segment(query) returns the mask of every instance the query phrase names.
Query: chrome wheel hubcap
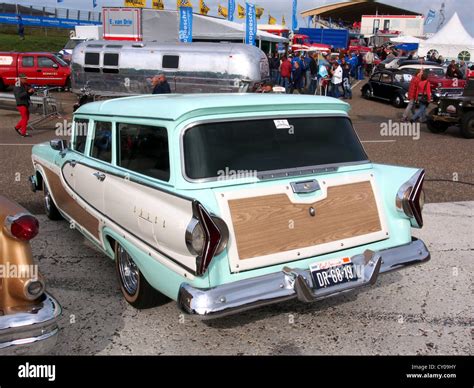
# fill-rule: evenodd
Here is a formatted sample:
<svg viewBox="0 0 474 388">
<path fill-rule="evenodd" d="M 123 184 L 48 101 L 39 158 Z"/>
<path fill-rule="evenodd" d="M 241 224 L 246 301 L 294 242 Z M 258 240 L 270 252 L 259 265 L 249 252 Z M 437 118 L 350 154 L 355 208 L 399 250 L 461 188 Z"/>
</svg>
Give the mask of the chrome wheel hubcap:
<svg viewBox="0 0 474 388">
<path fill-rule="evenodd" d="M 139 272 L 138 268 L 129 254 L 120 245 L 118 253 L 118 265 L 121 279 L 124 287 L 128 294 L 133 295 L 137 292 L 138 286 L 139 276 Z"/>
</svg>

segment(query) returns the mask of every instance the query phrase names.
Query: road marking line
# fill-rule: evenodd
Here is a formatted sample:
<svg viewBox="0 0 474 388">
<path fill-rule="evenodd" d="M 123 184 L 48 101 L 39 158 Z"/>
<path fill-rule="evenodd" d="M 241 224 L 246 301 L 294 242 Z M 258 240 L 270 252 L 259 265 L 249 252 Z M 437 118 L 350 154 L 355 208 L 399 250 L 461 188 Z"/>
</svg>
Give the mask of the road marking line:
<svg viewBox="0 0 474 388">
<path fill-rule="evenodd" d="M 362 83 L 362 80 L 360 80 L 356 82 L 351 88 L 351 90 L 355 88 L 361 81 Z"/>
<path fill-rule="evenodd" d="M 365 141 L 361 141 L 361 143 L 389 143 L 396 142 L 396 140 L 369 140 Z"/>
</svg>

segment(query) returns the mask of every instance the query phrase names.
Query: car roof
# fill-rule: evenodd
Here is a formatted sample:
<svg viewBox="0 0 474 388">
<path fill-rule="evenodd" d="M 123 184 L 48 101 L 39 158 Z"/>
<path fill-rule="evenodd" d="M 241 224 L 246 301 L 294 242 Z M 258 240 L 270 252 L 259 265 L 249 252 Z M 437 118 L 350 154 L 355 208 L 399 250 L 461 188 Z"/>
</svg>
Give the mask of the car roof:
<svg viewBox="0 0 474 388">
<path fill-rule="evenodd" d="M 258 113 L 262 112 L 277 113 L 284 110 L 324 112 L 347 113 L 350 108 L 349 104 L 334 98 L 328 97 L 309 95 L 267 94 L 258 94 L 250 93 L 232 94 L 178 94 L 144 95 L 120 98 L 88 103 L 80 107 L 74 114 L 81 115 L 124 116 L 137 118 L 152 118 L 166 120 L 176 120 L 207 115 L 243 113 Z"/>
</svg>

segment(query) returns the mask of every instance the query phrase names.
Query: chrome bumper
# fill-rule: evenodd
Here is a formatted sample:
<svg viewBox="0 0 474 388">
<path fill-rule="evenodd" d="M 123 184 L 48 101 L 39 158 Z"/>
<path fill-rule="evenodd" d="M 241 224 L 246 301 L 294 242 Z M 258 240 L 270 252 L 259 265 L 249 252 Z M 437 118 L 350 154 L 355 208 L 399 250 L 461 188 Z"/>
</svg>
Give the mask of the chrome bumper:
<svg viewBox="0 0 474 388">
<path fill-rule="evenodd" d="M 25 354 L 43 354 L 48 352 L 56 343 L 58 331 L 57 319 L 61 313 L 62 310 L 59 304 L 53 297 L 46 293 L 43 300 L 38 307 L 29 312 L 21 312 L 0 316 L 0 355 Z"/>
<path fill-rule="evenodd" d="M 355 266 L 360 268 L 358 280 L 320 289 L 315 289 L 310 270 L 293 269 L 286 267 L 280 272 L 270 274 L 238 281 L 207 289 L 201 289 L 195 288 L 186 283 L 182 283 L 178 296 L 178 303 L 181 309 L 187 313 L 205 318 L 214 318 L 232 314 L 258 307 L 297 298 L 303 302 L 312 302 L 368 285 L 373 285 L 376 281 L 379 274 L 426 262 L 430 259 L 430 254 L 423 241 L 414 239 L 411 243 L 374 252 L 366 251 L 362 254 L 354 256 L 351 259 Z"/>
</svg>

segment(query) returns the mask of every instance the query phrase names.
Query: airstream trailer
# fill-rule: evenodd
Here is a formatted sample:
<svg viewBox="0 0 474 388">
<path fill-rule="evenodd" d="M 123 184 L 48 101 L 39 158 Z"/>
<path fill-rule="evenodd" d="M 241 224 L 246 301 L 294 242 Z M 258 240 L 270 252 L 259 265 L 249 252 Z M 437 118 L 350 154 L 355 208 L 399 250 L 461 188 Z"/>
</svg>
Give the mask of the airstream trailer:
<svg viewBox="0 0 474 388">
<path fill-rule="evenodd" d="M 220 43 L 188 43 L 166 44 L 151 42 L 131 42 L 89 41 L 76 46 L 73 52 L 71 61 L 72 77 L 72 91 L 80 95 L 85 88 L 93 96 L 112 97 L 152 93 L 151 80 L 153 76 L 163 72 L 167 77 L 172 93 L 210 93 L 251 92 L 257 89 L 261 83 L 269 78 L 269 69 L 268 60 L 264 52 L 256 47 L 242 44 Z"/>
</svg>

